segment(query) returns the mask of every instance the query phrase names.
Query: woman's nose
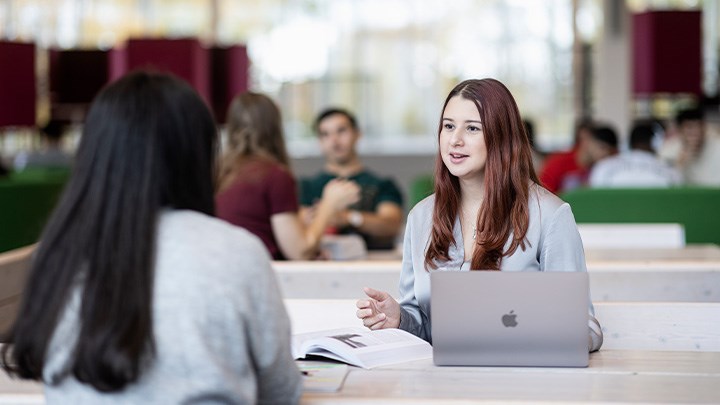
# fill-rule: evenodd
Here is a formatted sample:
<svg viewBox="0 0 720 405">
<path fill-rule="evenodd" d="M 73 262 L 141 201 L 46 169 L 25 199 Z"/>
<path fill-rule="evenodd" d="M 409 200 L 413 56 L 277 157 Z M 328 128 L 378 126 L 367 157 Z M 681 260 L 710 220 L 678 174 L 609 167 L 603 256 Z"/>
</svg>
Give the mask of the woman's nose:
<svg viewBox="0 0 720 405">
<path fill-rule="evenodd" d="M 451 133 L 450 142 L 451 146 L 459 146 L 463 144 L 462 137 L 459 131 L 456 130 Z"/>
</svg>

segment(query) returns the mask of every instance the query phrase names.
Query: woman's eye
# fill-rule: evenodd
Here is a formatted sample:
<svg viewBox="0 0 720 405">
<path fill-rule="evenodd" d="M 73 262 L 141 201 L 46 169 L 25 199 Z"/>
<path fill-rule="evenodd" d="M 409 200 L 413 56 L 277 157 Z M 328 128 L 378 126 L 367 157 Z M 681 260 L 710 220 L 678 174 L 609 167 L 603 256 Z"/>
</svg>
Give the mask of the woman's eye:
<svg viewBox="0 0 720 405">
<path fill-rule="evenodd" d="M 454 125 L 449 123 L 447 123 L 443 125 L 445 129 L 450 130 L 452 130 L 454 127 Z"/>
<path fill-rule="evenodd" d="M 468 128 L 467 128 L 469 132 L 476 132 L 482 130 L 479 127 L 475 126 L 468 126 Z"/>
</svg>

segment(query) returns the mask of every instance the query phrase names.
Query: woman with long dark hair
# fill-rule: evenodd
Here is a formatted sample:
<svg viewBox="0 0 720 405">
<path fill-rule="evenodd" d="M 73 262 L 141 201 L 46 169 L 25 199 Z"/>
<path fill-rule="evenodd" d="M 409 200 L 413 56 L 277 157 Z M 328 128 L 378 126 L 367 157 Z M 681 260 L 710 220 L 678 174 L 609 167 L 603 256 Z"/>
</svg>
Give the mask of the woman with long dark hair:
<svg viewBox="0 0 720 405">
<path fill-rule="evenodd" d="M 213 188 L 216 131 L 210 111 L 188 84 L 166 74 L 138 72 L 127 75 L 100 92 L 88 112 L 71 179 L 42 236 L 24 292 L 17 319 L 6 336 L 0 363 L 10 375 L 43 381 L 49 403 L 191 403 L 199 402 L 248 403 L 295 403 L 300 398 L 300 376 L 290 353 L 290 326 L 263 243 L 249 233 L 212 217 L 214 211 Z"/>
<path fill-rule="evenodd" d="M 431 340 L 430 307 L 430 272 L 437 270 L 465 271 L 472 270 L 529 271 L 586 271 L 583 247 L 570 206 L 539 185 L 539 181 L 533 168 L 530 145 L 515 101 L 508 89 L 496 79 L 466 80 L 457 85 L 449 94 L 443 107 L 438 133 L 439 147 L 435 170 L 435 193 L 416 205 L 409 214 L 404 239 L 403 265 L 400 281 L 400 304 L 387 293 L 367 288 L 368 299 L 358 301 L 358 317 L 371 329 L 398 327 L 427 340 Z M 602 334 L 590 304 L 589 350 L 598 350 L 602 342 Z"/>
<path fill-rule="evenodd" d="M 224 157 L 219 189 L 216 198 L 218 217 L 248 230 L 261 238 L 274 259 L 312 259 L 318 257 L 321 238 L 335 215 L 360 199 L 360 188 L 354 181 L 337 179 L 329 182 L 324 188 L 314 216 L 307 226 L 300 219 L 296 182 L 291 172 L 283 134 L 280 110 L 268 96 L 258 93 L 248 92 L 235 96 L 228 110 L 227 151 Z"/>
</svg>

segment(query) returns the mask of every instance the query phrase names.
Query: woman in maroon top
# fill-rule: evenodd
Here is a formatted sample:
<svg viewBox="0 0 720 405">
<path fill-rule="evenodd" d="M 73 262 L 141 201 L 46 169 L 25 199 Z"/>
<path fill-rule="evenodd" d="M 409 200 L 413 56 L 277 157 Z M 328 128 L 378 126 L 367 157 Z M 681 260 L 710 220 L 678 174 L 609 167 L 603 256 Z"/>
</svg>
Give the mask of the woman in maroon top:
<svg viewBox="0 0 720 405">
<path fill-rule="evenodd" d="M 353 182 L 342 180 L 333 181 L 324 188 L 319 208 L 313 222 L 307 227 L 300 221 L 296 182 L 289 168 L 289 161 L 284 142 L 279 109 L 271 99 L 264 95 L 256 93 L 245 93 L 235 97 L 228 110 L 228 136 L 227 151 L 223 161 L 218 192 L 216 196 L 216 215 L 231 223 L 245 228 L 259 237 L 275 259 L 310 259 L 317 256 L 321 238 L 333 215 L 359 200 L 359 187 Z"/>
</svg>

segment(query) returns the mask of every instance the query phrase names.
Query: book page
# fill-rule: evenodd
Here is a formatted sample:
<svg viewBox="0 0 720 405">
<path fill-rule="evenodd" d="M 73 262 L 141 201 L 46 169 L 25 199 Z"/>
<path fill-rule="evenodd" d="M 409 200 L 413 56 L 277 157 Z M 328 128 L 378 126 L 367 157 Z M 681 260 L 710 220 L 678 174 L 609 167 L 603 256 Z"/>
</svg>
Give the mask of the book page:
<svg viewBox="0 0 720 405">
<path fill-rule="evenodd" d="M 301 342 L 296 354 L 302 356 L 310 354 L 337 359 L 364 368 L 370 368 L 432 357 L 432 348 L 427 342 L 403 330 L 391 328 L 373 331 L 360 328 L 343 329 L 313 333 L 313 337 L 303 339 L 298 336 Z"/>
</svg>

